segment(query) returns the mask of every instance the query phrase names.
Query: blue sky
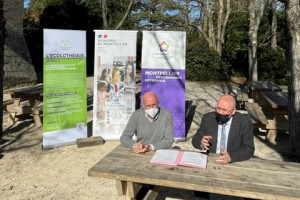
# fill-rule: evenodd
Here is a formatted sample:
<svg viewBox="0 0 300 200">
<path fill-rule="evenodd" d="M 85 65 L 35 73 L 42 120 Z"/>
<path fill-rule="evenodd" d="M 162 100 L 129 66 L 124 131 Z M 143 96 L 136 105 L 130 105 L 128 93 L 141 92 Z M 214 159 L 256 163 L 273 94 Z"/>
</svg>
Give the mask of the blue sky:
<svg viewBox="0 0 300 200">
<path fill-rule="evenodd" d="M 30 1 L 31 0 L 24 0 L 24 8 L 27 8 Z"/>
</svg>

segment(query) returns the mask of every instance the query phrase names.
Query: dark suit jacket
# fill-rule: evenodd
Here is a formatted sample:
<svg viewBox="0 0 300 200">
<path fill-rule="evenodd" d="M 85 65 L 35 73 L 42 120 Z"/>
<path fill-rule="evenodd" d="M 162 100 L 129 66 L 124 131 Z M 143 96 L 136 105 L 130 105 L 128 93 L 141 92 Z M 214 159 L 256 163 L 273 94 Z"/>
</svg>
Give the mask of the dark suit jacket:
<svg viewBox="0 0 300 200">
<path fill-rule="evenodd" d="M 253 130 L 252 123 L 249 117 L 240 113 L 236 112 L 233 116 L 229 133 L 227 146 L 227 150 L 231 158 L 231 162 L 246 160 L 252 157 L 254 153 Z M 204 115 L 201 122 L 200 127 L 195 135 L 193 136 L 192 143 L 193 146 L 198 149 L 202 149 L 201 142 L 202 137 L 206 135 L 211 135 L 212 137 L 211 142 L 210 140 L 211 145 L 208 152 L 216 153 L 216 149 L 218 133 L 218 122 L 216 121 L 215 112 L 211 112 Z"/>
</svg>

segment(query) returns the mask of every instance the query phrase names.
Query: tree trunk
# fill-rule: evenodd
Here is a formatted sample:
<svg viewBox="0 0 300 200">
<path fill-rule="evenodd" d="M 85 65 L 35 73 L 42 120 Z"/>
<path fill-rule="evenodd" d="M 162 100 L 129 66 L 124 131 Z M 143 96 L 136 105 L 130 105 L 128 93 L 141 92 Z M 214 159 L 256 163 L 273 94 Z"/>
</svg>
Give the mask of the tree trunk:
<svg viewBox="0 0 300 200">
<path fill-rule="evenodd" d="M 5 25 L 6 33 L 4 48 L 4 68 L 3 85 L 3 89 L 28 85 L 36 84 L 37 78 L 36 74 L 30 55 L 24 36 L 23 31 L 23 20 L 24 6 L 23 1 L 17 0 L 4 0 L 3 3 L 4 12 L 3 14 L 7 23 Z"/>
<path fill-rule="evenodd" d="M 276 10 L 277 0 L 272 0 L 271 7 L 272 5 L 272 19 L 271 36 L 271 49 L 276 49 L 277 47 L 277 14 Z"/>
<path fill-rule="evenodd" d="M 257 61 L 256 57 L 257 43 L 257 33 L 255 19 L 256 19 L 255 10 L 256 10 L 255 3 L 254 1 L 250 1 L 249 4 L 249 18 L 250 22 L 249 29 L 249 46 L 248 53 L 249 71 L 249 81 L 255 81 L 258 79 L 257 76 Z"/>
<path fill-rule="evenodd" d="M 106 0 L 102 0 L 102 4 L 101 4 L 102 6 L 102 13 L 103 23 L 103 27 L 104 29 L 108 29 L 109 27 L 107 17 L 107 5 Z M 101 0 L 99 0 L 100 2 L 101 2 Z"/>
<path fill-rule="evenodd" d="M 300 81 L 299 83 L 300 77 L 300 19 L 300 9 L 299 0 L 286 0 L 286 8 L 287 24 L 289 36 L 289 48 L 288 55 L 289 79 L 288 97 L 289 103 L 289 116 L 288 114 L 289 122 L 290 149 L 290 154 L 300 158 Z"/>
<path fill-rule="evenodd" d="M 3 104 L 3 81 L 4 63 L 4 49 L 5 31 L 5 22 L 3 6 L 3 0 L 0 0 L 0 83 L 1 87 L 0 96 L 0 101 L 1 105 Z M 2 128 L 3 126 L 3 107 L 1 106 L 0 109 L 1 114 L 0 115 L 0 122 L 1 128 L 0 139 L 2 138 L 3 134 Z"/>
<path fill-rule="evenodd" d="M 214 23 L 214 17 L 216 8 L 216 4 L 215 2 L 210 4 L 211 5 L 207 5 L 207 1 L 203 0 L 200 0 L 204 14 L 204 22 L 202 32 L 199 27 L 197 28 L 200 33 L 204 36 L 209 44 L 209 46 L 213 49 L 221 56 L 222 54 L 222 50 L 225 39 L 225 33 L 228 20 L 230 13 L 230 0 L 226 0 L 226 14 L 224 14 L 224 1 L 222 0 L 218 1 L 219 3 L 219 8 L 218 13 L 216 13 L 218 18 L 217 19 L 216 23 Z"/>
<path fill-rule="evenodd" d="M 249 3 L 249 18 L 250 22 L 249 29 L 249 45 L 248 52 L 249 72 L 249 80 L 252 81 L 256 81 L 258 80 L 257 67 L 257 48 L 258 44 L 257 38 L 258 30 L 262 16 L 266 7 L 267 1 L 265 0 L 261 0 L 258 8 L 257 8 L 255 0 L 250 0 Z"/>
<path fill-rule="evenodd" d="M 229 0 L 227 0 L 226 7 L 226 12 L 222 26 L 221 39 L 221 44 L 220 55 L 222 55 L 222 49 L 225 42 L 225 34 L 228 21 L 231 10 L 231 6 L 230 8 L 231 1 Z"/>
<path fill-rule="evenodd" d="M 211 15 L 209 15 L 208 18 L 208 34 L 209 42 L 208 40 L 210 47 L 212 47 L 215 51 L 216 49 L 215 40 L 215 36 L 214 27 L 213 20 Z"/>
<path fill-rule="evenodd" d="M 216 44 L 216 50 L 219 55 L 221 55 L 221 50 L 222 46 L 221 43 L 221 36 L 223 20 L 224 8 L 224 4 L 223 0 L 219 0 L 219 10 L 217 23 L 217 27 Z"/>
</svg>

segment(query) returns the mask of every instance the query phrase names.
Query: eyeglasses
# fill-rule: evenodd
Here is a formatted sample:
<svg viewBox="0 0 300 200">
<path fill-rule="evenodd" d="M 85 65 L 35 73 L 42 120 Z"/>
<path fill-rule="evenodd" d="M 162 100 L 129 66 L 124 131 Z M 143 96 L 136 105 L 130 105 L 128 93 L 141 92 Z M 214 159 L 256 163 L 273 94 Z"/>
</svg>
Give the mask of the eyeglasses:
<svg viewBox="0 0 300 200">
<path fill-rule="evenodd" d="M 232 111 L 233 111 L 234 108 L 230 109 L 226 109 L 218 107 L 216 107 L 216 110 L 220 112 L 227 113 L 228 113 Z"/>
<path fill-rule="evenodd" d="M 148 105 L 144 105 L 145 110 L 146 109 L 155 108 L 159 105 L 157 104 L 150 104 Z"/>
</svg>

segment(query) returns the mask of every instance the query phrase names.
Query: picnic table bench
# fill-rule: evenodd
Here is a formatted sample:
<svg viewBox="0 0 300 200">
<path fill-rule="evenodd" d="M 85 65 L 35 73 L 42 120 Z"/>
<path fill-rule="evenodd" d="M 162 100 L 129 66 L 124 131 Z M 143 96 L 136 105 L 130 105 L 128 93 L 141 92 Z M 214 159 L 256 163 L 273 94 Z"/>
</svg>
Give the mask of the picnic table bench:
<svg viewBox="0 0 300 200">
<path fill-rule="evenodd" d="M 240 107 L 240 108 L 244 108 L 245 107 L 245 103 L 249 101 L 249 97 L 247 93 L 241 90 L 237 90 L 237 102 L 239 103 Z"/>
<path fill-rule="evenodd" d="M 261 129 L 267 130 L 267 134 L 266 139 L 270 142 L 276 144 L 277 130 L 281 130 L 288 131 L 288 120 L 287 122 L 288 106 L 287 93 L 280 91 L 260 91 L 260 95 L 262 99 L 258 102 L 261 104 L 255 102 L 251 103 L 249 102 L 245 104 L 248 114 L 251 119 L 254 126 L 258 128 L 263 128 Z"/>
<path fill-rule="evenodd" d="M 259 105 L 252 104 L 248 104 L 246 107 L 250 117 L 252 120 L 253 124 L 257 127 L 267 130 L 267 135 L 266 139 L 272 143 L 276 143 L 275 141 L 277 134 L 277 130 L 288 130 L 288 125 L 286 117 L 288 111 L 287 108 L 288 103 L 287 102 L 287 93 L 282 91 L 278 85 L 271 81 L 248 81 L 249 93 L 249 102 L 253 103 L 257 103 Z"/>
<path fill-rule="evenodd" d="M 263 98 L 266 102 L 266 104 L 263 108 L 264 113 L 266 114 L 269 119 L 266 127 L 269 131 L 267 137 L 270 142 L 275 143 L 275 140 L 277 135 L 277 131 L 279 130 L 288 131 L 289 129 L 287 117 L 288 111 L 288 99 L 287 92 L 277 91 L 262 91 L 261 94 Z"/>
<path fill-rule="evenodd" d="M 256 127 L 265 128 L 268 123 L 268 121 L 260 106 L 256 103 L 247 103 L 249 102 L 245 103 L 245 106 L 248 112 L 248 114 L 253 123 Z"/>
<path fill-rule="evenodd" d="M 284 200 L 300 200 L 300 164 L 296 163 L 277 161 L 266 160 L 255 158 L 251 158 L 250 160 L 222 165 L 215 162 L 216 158 L 220 155 L 210 153 L 208 157 L 207 169 L 202 169 L 170 165 L 149 164 L 154 152 L 149 152 L 142 154 L 136 154 L 130 149 L 119 145 L 88 170 L 88 175 L 93 177 L 113 179 L 116 180 L 117 191 L 119 195 L 125 195 L 125 199 L 142 199 L 137 197 L 138 190 L 146 186 L 154 186 L 154 192 L 157 193 L 160 187 L 168 187 L 213 193 L 250 198 L 261 199 Z"/>
<path fill-rule="evenodd" d="M 10 94 L 5 94 L 4 92 L 3 96 L 3 100 L 2 107 L 4 111 L 6 111 L 11 107 L 18 106 L 20 103 L 20 98 L 12 98 Z M 15 119 L 16 113 L 12 113 L 8 112 L 9 118 L 12 123 L 14 123 Z"/>
<path fill-rule="evenodd" d="M 5 94 L 6 99 L 3 104 L 4 110 L 8 112 L 9 113 L 12 120 L 14 121 L 17 114 L 28 114 L 32 115 L 35 123 L 35 126 L 40 126 L 42 125 L 40 117 L 42 110 L 42 101 L 43 87 L 42 83 L 32 87 L 21 88 L 9 90 L 4 91 L 4 96 Z"/>
</svg>

